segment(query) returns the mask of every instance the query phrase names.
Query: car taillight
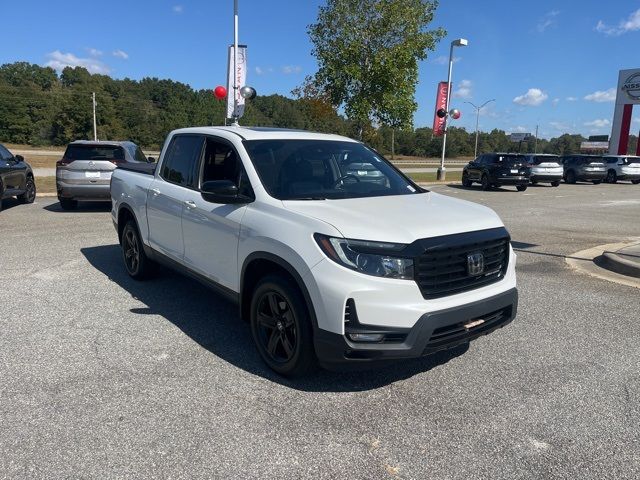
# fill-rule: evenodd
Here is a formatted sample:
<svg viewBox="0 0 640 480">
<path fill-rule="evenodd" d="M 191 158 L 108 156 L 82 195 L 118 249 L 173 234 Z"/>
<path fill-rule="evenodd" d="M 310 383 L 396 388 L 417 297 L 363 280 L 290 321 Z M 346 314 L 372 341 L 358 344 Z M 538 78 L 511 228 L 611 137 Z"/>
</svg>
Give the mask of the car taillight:
<svg viewBox="0 0 640 480">
<path fill-rule="evenodd" d="M 126 163 L 126 160 L 122 159 L 111 159 L 110 162 L 116 165 L 123 164 L 121 163 Z"/>
<path fill-rule="evenodd" d="M 66 166 L 70 164 L 73 160 L 62 158 L 62 159 L 56 162 L 56 166 Z"/>
</svg>

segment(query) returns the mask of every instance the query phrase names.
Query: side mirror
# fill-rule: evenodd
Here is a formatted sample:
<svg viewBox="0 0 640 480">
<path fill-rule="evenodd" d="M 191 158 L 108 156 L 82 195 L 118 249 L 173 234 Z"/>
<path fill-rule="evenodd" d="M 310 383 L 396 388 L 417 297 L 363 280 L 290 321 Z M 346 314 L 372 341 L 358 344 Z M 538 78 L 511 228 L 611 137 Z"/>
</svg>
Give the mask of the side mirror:
<svg viewBox="0 0 640 480">
<path fill-rule="evenodd" d="M 147 157 L 148 162 L 153 163 L 155 163 L 157 161 L 155 157 L 149 157 L 151 156 Z"/>
<path fill-rule="evenodd" d="M 202 198 L 207 202 L 223 204 L 239 204 L 251 202 L 251 198 L 239 194 L 237 186 L 232 182 L 228 180 L 215 180 L 202 183 L 201 192 Z"/>
<path fill-rule="evenodd" d="M 24 162 L 24 157 L 21 155 L 15 155 L 15 160 L 17 163 Z"/>
</svg>

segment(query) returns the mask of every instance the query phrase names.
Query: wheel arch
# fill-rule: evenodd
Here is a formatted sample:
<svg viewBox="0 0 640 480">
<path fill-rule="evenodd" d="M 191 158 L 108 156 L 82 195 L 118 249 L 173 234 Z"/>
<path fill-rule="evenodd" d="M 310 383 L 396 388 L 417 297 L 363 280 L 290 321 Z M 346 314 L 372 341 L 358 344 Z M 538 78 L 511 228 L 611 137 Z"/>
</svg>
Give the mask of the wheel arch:
<svg viewBox="0 0 640 480">
<path fill-rule="evenodd" d="M 136 217 L 132 208 L 128 204 L 124 203 L 119 206 L 118 210 L 117 219 L 117 231 L 119 243 L 121 243 L 123 229 L 126 224 L 128 220 L 132 219 L 134 222 L 139 233 L 139 226 Z"/>
<path fill-rule="evenodd" d="M 244 321 L 249 321 L 249 311 L 251 300 L 251 295 L 255 287 L 261 278 L 268 274 L 279 273 L 292 280 L 298 288 L 303 296 L 312 322 L 314 332 L 318 327 L 317 319 L 314 306 L 311 297 L 302 277 L 298 271 L 288 262 L 284 259 L 274 254 L 267 252 L 259 251 L 251 254 L 245 259 L 241 270 L 240 283 L 240 300 L 239 304 L 240 316 Z"/>
</svg>

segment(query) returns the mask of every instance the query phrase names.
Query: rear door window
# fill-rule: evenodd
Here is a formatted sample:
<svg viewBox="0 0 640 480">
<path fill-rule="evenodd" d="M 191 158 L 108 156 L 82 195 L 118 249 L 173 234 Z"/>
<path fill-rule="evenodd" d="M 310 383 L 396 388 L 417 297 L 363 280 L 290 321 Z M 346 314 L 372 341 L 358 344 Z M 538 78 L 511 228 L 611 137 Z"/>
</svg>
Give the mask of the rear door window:
<svg viewBox="0 0 640 480">
<path fill-rule="evenodd" d="M 178 135 L 173 138 L 165 156 L 160 174 L 162 178 L 169 182 L 191 188 L 196 188 L 197 175 L 196 172 L 203 149 L 204 137 L 197 135 Z"/>
</svg>

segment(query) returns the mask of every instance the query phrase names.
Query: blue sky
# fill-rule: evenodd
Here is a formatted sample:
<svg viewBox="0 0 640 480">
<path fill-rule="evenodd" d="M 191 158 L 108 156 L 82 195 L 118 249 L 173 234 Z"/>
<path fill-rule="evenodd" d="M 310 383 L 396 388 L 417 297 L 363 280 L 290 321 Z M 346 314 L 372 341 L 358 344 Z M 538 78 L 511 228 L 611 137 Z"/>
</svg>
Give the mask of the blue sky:
<svg viewBox="0 0 640 480">
<path fill-rule="evenodd" d="M 534 2 L 459 0 L 442 0 L 433 25 L 445 27 L 449 34 L 420 66 L 420 81 L 416 94 L 419 107 L 415 117 L 415 126 L 431 126 L 437 81 L 446 80 L 449 44 L 452 39 L 463 37 L 469 39 L 469 46 L 457 49 L 453 78 L 455 96 L 451 106 L 460 108 L 464 114 L 455 124 L 474 130 L 475 114 L 465 100 L 478 104 L 495 98 L 480 117 L 480 130 L 533 131 L 538 123 L 542 137 L 553 137 L 565 132 L 589 134 L 609 133 L 613 110 L 613 90 L 620 69 L 640 67 L 640 0 L 612 0 L 606 3 L 594 0 L 541 0 Z M 52 2 L 24 0 L 17 2 L 2 0 L 3 39 L 0 49 L 0 63 L 26 61 L 61 68 L 65 65 L 84 65 L 91 71 L 136 79 L 152 76 L 180 81 L 197 88 L 212 88 L 226 81 L 226 47 L 232 40 L 232 0 L 158 0 L 142 2 L 114 0 L 107 2 L 66 1 Z M 240 0 L 240 42 L 248 44 L 249 82 L 262 94 L 278 93 L 286 95 L 317 69 L 305 28 L 315 21 L 320 0 Z M 640 129 L 640 111 L 634 115 L 633 131 Z"/>
</svg>

